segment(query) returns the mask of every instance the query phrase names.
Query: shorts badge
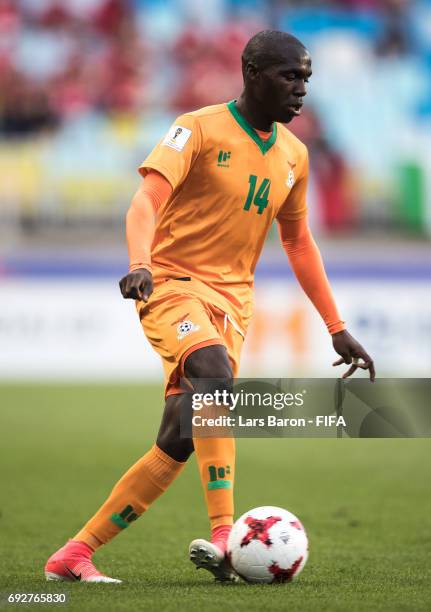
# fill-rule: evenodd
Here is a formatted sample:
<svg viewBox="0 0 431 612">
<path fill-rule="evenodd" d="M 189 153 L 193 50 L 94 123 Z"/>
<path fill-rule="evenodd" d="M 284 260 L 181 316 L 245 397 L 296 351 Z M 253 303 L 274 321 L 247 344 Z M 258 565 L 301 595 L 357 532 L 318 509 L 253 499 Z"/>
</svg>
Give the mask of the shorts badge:
<svg viewBox="0 0 431 612">
<path fill-rule="evenodd" d="M 178 340 L 181 340 L 186 336 L 191 333 L 199 330 L 200 329 L 200 325 L 195 325 L 192 321 L 188 320 L 183 320 L 178 324 L 177 329 L 177 336 Z"/>
</svg>

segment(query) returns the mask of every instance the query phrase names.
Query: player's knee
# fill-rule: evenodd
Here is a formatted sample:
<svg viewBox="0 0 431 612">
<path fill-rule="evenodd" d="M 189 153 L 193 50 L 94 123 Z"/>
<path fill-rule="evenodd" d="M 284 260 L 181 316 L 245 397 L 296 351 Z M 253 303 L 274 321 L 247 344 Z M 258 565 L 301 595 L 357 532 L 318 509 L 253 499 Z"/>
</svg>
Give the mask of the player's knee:
<svg viewBox="0 0 431 612">
<path fill-rule="evenodd" d="M 193 440 L 190 438 L 182 438 L 179 423 L 173 423 L 170 425 L 161 427 L 158 434 L 156 442 L 157 446 L 170 457 L 177 461 L 182 462 L 186 462 L 194 450 Z"/>
<path fill-rule="evenodd" d="M 192 379 L 224 379 L 229 380 L 233 378 L 232 370 L 227 353 L 226 348 L 222 345 L 213 345 L 199 349 L 190 354 L 185 361 L 184 366 L 185 377 Z"/>
<path fill-rule="evenodd" d="M 184 401 L 184 395 L 179 396 L 172 396 L 168 397 L 166 403 L 161 425 L 157 437 L 156 443 L 159 448 L 169 456 L 178 461 L 185 462 L 193 452 L 194 448 L 192 438 L 181 437 L 181 411 L 185 409 L 181 402 Z"/>
<path fill-rule="evenodd" d="M 233 386 L 233 374 L 232 370 L 225 347 L 221 345 L 213 345 L 199 349 L 190 354 L 184 365 L 185 376 L 192 382 L 193 388 L 195 393 L 206 394 L 213 394 L 217 391 L 231 393 Z"/>
<path fill-rule="evenodd" d="M 159 432 L 156 442 L 157 446 L 170 457 L 179 462 L 186 462 L 194 450 L 193 440 L 188 438 L 183 439 L 178 436 L 173 436 L 166 432 Z"/>
</svg>

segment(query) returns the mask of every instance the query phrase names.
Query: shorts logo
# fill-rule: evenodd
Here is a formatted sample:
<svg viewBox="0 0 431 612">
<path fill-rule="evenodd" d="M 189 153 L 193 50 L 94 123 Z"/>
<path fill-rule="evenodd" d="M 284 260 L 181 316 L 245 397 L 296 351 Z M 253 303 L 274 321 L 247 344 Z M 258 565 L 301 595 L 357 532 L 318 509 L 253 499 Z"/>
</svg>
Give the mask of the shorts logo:
<svg viewBox="0 0 431 612">
<path fill-rule="evenodd" d="M 167 146 L 176 150 L 181 152 L 189 139 L 191 135 L 191 130 L 181 126 L 177 125 L 173 125 L 169 130 L 166 136 L 162 142 L 162 146 Z"/>
<path fill-rule="evenodd" d="M 200 329 L 200 325 L 195 325 L 192 321 L 188 320 L 183 320 L 178 324 L 177 329 L 177 336 L 178 340 L 181 340 L 186 336 L 191 333 L 199 330 Z"/>
</svg>

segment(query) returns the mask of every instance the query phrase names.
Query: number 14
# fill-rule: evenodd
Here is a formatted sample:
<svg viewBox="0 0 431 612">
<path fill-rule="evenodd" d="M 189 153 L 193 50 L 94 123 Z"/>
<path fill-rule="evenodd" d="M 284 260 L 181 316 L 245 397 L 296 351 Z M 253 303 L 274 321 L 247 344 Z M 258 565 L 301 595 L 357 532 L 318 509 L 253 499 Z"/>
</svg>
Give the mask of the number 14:
<svg viewBox="0 0 431 612">
<path fill-rule="evenodd" d="M 257 214 L 262 214 L 268 204 L 268 199 L 271 182 L 269 178 L 264 178 L 256 193 L 257 175 L 249 175 L 249 189 L 246 201 L 243 208 L 244 210 L 249 211 L 252 203 L 258 207 Z"/>
</svg>

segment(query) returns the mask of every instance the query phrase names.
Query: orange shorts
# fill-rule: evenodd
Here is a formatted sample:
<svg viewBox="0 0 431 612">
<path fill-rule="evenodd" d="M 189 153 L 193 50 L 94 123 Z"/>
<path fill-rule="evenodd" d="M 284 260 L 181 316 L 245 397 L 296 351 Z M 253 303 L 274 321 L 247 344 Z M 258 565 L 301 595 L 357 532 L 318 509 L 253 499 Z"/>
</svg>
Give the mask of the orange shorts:
<svg viewBox="0 0 431 612">
<path fill-rule="evenodd" d="M 147 302 L 137 301 L 136 306 L 144 332 L 155 351 L 161 356 L 165 375 L 165 396 L 183 393 L 180 384 L 180 377 L 184 375 L 183 367 L 185 360 L 190 353 L 202 347 L 218 344 L 225 346 L 235 378 L 237 376 L 244 335 L 234 320 L 219 307 L 208 302 L 205 296 L 192 293 L 193 281 L 185 281 L 170 279 L 157 287 Z"/>
</svg>

